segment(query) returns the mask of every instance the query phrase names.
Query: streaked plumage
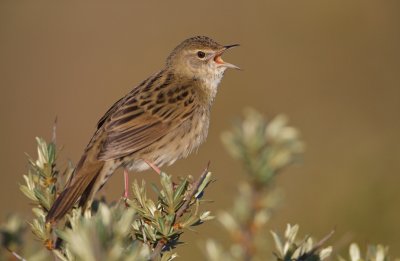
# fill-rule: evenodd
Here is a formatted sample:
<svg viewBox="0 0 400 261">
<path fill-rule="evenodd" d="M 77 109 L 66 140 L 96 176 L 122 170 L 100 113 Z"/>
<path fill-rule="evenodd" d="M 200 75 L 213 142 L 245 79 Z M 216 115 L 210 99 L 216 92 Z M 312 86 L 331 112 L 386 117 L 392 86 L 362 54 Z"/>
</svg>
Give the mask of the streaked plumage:
<svg viewBox="0 0 400 261">
<path fill-rule="evenodd" d="M 216 94 L 218 85 L 226 68 L 238 68 L 234 65 L 224 62 L 220 57 L 225 50 L 236 45 L 230 46 L 223 46 L 208 37 L 200 36 L 185 40 L 173 50 L 167 59 L 165 68 L 148 78 L 112 106 L 98 122 L 97 129 L 87 147 L 74 172 L 74 176 L 68 183 L 65 189 L 56 200 L 48 214 L 47 221 L 56 221 L 64 216 L 79 199 L 79 205 L 85 207 L 89 205 L 95 193 L 99 190 L 118 167 L 124 167 L 134 171 L 140 171 L 150 168 L 142 159 L 155 163 L 159 167 L 172 164 L 178 159 L 186 157 L 204 141 L 208 132 L 210 109 Z"/>
</svg>

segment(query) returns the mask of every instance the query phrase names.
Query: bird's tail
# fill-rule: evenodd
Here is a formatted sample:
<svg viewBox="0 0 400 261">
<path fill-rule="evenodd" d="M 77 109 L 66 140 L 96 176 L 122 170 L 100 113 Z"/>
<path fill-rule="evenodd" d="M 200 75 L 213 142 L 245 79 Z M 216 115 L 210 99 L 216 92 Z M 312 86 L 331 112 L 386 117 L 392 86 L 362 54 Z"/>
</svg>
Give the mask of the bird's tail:
<svg viewBox="0 0 400 261">
<path fill-rule="evenodd" d="M 64 190 L 57 198 L 48 213 L 46 217 L 46 222 L 55 222 L 64 217 L 67 212 L 73 207 L 80 197 L 79 205 L 85 208 L 87 203 L 90 202 L 93 195 L 98 189 L 97 185 L 99 177 L 101 174 L 106 162 L 92 159 L 87 159 L 83 157 L 75 170 L 73 179 L 69 182 Z"/>
</svg>

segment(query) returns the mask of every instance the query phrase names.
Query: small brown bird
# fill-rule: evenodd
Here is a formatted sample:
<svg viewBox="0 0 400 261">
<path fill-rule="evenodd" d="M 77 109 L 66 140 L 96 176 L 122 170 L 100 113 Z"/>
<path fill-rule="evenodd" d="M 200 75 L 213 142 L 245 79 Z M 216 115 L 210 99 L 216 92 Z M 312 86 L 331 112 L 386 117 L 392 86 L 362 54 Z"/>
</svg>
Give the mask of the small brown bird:
<svg viewBox="0 0 400 261">
<path fill-rule="evenodd" d="M 141 83 L 113 105 L 98 122 L 97 129 L 75 169 L 74 174 L 49 211 L 46 218 L 46 222 L 54 222 L 60 219 L 79 201 L 79 206 L 85 208 L 89 206 L 95 193 L 102 187 L 117 168 L 122 167 L 129 170 L 138 171 L 146 170 L 150 167 L 154 168 L 173 164 L 176 160 L 186 157 L 200 145 L 206 138 L 208 131 L 211 106 L 217 93 L 217 88 L 227 68 L 239 68 L 234 65 L 223 61 L 221 56 L 226 50 L 239 45 L 232 45 L 224 46 L 205 36 L 195 36 L 184 41 L 176 47 L 168 57 L 164 68 Z"/>
</svg>

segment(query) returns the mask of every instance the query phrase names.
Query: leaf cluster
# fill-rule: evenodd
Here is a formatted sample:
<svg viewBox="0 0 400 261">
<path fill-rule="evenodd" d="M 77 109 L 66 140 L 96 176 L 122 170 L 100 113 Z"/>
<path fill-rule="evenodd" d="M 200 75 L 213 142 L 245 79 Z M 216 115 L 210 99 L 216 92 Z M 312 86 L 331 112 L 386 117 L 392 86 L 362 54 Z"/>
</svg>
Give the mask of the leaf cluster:
<svg viewBox="0 0 400 261">
<path fill-rule="evenodd" d="M 165 249 L 170 249 L 174 248 L 180 243 L 179 239 L 184 230 L 204 223 L 204 222 L 213 218 L 208 211 L 199 213 L 199 207 L 202 200 L 200 196 L 203 194 L 204 190 L 211 181 L 211 173 L 207 172 L 204 180 L 194 196 L 189 196 L 194 189 L 193 185 L 193 181 L 189 181 L 190 177 L 182 179 L 179 184 L 174 184 L 171 177 L 162 172 L 160 177 L 161 185 L 161 189 L 154 185 L 152 187 L 157 195 L 157 203 L 147 196 L 145 181 L 142 181 L 141 187 L 136 180 L 133 184 L 133 199 L 127 201 L 128 206 L 134 209 L 137 213 L 138 217 L 133 224 L 133 229 L 135 237 L 150 246 L 155 247 L 159 241 L 164 242 Z M 187 210 L 181 213 L 183 206 L 187 201 Z"/>
<path fill-rule="evenodd" d="M 209 211 L 199 211 L 204 191 L 211 182 L 211 173 L 206 170 L 197 181 L 190 176 L 180 179 L 177 183 L 173 182 L 171 177 L 165 173 L 160 174 L 160 187 L 153 184 L 152 187 L 156 195 L 155 199 L 148 196 L 146 185 L 143 180 L 141 185 L 135 180 L 132 185 L 133 195 L 131 199 L 122 199 L 117 203 L 108 204 L 96 201 L 91 209 L 83 211 L 76 206 L 62 221 L 54 225 L 45 222 L 46 215 L 68 179 L 73 172 L 73 168 L 70 164 L 61 177 L 56 165 L 56 147 L 54 142 L 47 144 L 43 139 L 37 138 L 38 148 L 38 160 L 29 159 L 29 167 L 28 174 L 24 176 L 25 184 L 20 185 L 20 189 L 33 205 L 34 219 L 28 222 L 33 235 L 58 259 L 63 261 L 82 260 L 146 260 L 150 259 L 168 261 L 178 256 L 170 250 L 180 245 L 180 236 L 186 230 L 199 225 L 212 218 Z"/>
</svg>

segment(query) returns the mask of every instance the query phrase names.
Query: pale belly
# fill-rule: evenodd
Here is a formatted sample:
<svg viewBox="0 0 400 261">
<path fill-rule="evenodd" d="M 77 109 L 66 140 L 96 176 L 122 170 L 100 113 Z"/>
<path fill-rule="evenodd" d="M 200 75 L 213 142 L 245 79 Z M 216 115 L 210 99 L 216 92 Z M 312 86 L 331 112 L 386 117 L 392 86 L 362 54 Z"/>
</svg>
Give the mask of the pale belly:
<svg viewBox="0 0 400 261">
<path fill-rule="evenodd" d="M 173 164 L 177 160 L 186 157 L 193 152 L 197 151 L 198 147 L 205 141 L 208 133 L 209 121 L 209 117 L 204 113 L 203 115 L 199 115 L 191 120 L 184 123 L 180 127 L 164 136 L 162 140 L 165 142 L 157 142 L 148 148 L 130 157 L 125 158 L 122 165 L 132 171 L 141 171 L 149 169 L 149 165 L 142 160 L 144 159 L 153 163 L 157 166 L 160 167 Z"/>
</svg>

